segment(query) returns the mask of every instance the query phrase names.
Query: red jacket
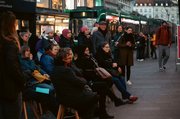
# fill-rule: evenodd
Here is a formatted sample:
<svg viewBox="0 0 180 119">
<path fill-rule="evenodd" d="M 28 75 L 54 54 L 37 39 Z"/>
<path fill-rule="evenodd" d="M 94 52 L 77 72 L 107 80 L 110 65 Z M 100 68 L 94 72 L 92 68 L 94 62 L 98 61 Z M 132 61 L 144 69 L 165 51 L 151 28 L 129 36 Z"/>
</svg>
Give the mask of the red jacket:
<svg viewBox="0 0 180 119">
<path fill-rule="evenodd" d="M 156 45 L 163 45 L 168 46 L 166 45 L 171 45 L 172 41 L 171 37 L 171 33 L 168 27 L 166 26 L 162 26 L 157 30 L 156 34 L 156 38 L 155 42 L 156 40 Z"/>
</svg>

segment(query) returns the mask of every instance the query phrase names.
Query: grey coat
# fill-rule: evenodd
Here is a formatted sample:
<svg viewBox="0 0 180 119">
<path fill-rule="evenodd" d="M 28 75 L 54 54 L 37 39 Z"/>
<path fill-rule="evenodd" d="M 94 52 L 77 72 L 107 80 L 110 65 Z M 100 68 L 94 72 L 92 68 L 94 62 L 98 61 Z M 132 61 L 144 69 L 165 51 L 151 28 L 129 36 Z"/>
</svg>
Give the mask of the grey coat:
<svg viewBox="0 0 180 119">
<path fill-rule="evenodd" d="M 101 45 L 105 42 L 109 42 L 107 43 L 111 44 L 111 33 L 108 31 L 105 36 L 104 38 L 104 35 L 100 32 L 102 31 L 97 30 L 99 31 L 95 31 L 93 34 L 92 38 L 93 50 L 93 54 L 96 54 L 97 49 L 101 46 L 103 46 Z"/>
</svg>

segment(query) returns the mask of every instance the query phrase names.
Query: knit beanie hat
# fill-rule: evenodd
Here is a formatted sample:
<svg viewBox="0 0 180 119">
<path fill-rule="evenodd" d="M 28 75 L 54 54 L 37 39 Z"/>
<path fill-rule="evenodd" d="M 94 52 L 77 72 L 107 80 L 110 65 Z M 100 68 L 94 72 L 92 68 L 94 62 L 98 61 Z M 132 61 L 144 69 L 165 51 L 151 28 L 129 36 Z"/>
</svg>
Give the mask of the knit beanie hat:
<svg viewBox="0 0 180 119">
<path fill-rule="evenodd" d="M 66 35 L 71 32 L 69 29 L 65 29 L 62 31 L 62 35 L 66 38 L 68 39 L 70 38 Z"/>
<path fill-rule="evenodd" d="M 89 29 L 88 28 L 87 26 L 82 26 L 80 30 L 82 32 L 84 32 Z"/>
<path fill-rule="evenodd" d="M 45 30 L 45 34 L 47 34 L 51 32 L 55 32 L 54 31 L 51 27 L 47 27 Z"/>
</svg>

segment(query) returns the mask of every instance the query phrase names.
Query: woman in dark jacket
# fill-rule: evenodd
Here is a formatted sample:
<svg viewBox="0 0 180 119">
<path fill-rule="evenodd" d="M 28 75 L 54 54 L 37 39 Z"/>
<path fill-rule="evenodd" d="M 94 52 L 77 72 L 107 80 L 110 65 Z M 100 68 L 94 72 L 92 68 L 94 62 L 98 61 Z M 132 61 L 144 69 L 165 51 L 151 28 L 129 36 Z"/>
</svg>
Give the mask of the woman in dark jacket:
<svg viewBox="0 0 180 119">
<path fill-rule="evenodd" d="M 119 41 L 124 33 L 123 28 L 123 26 L 122 25 L 118 25 L 117 28 L 117 30 L 114 36 L 113 37 L 112 50 L 113 55 L 115 60 L 119 59 L 118 58 L 118 50 L 117 46 Z"/>
<path fill-rule="evenodd" d="M 83 28 L 82 26 L 79 34 L 78 35 L 78 39 L 77 37 L 78 41 L 78 46 L 85 45 L 89 48 L 90 52 L 92 52 L 92 37 L 90 36 L 90 32 L 87 26 L 83 26 Z"/>
<path fill-rule="evenodd" d="M 123 99 L 127 99 L 132 103 L 137 100 L 137 97 L 136 96 L 132 96 L 127 90 L 126 88 L 126 84 L 124 79 L 121 75 L 121 69 L 122 68 L 118 67 L 117 63 L 114 62 L 112 56 L 110 49 L 110 47 L 108 43 L 106 41 L 99 50 L 96 55 L 97 60 L 99 64 L 99 66 L 103 67 L 104 68 L 108 71 L 110 72 L 113 77 L 112 80 L 115 85 L 120 92 L 121 92 L 122 96 Z"/>
<path fill-rule="evenodd" d="M 21 97 L 21 91 L 23 90 L 25 81 L 21 72 L 20 62 L 19 61 L 18 57 L 20 48 L 20 44 L 18 38 L 18 36 L 16 30 L 16 19 L 15 15 L 11 12 L 6 12 L 1 14 L 0 27 L 0 110 L 0 119 L 18 119 L 20 118 L 21 108 L 21 102 L 22 104 Z"/>
<path fill-rule="evenodd" d="M 118 46 L 119 51 L 118 52 L 118 64 L 121 68 L 122 70 L 122 74 L 125 78 L 125 71 L 127 75 L 126 74 L 127 78 L 125 79 L 127 79 L 127 83 L 128 85 L 132 85 L 132 82 L 130 81 L 131 65 L 132 67 L 134 63 L 133 60 L 133 53 L 135 45 L 135 43 L 134 38 L 132 33 L 132 29 L 131 27 L 127 27 L 125 32 L 124 34 L 119 41 Z M 126 68 L 126 72 L 125 70 Z"/>
<path fill-rule="evenodd" d="M 60 37 L 59 46 L 62 48 L 68 47 L 74 50 L 75 44 L 74 46 L 74 41 L 73 40 L 71 31 L 69 29 L 65 29 L 62 31 L 62 35 Z"/>
<path fill-rule="evenodd" d="M 82 69 L 84 77 L 86 78 L 89 83 L 89 84 L 92 88 L 94 92 L 95 91 L 100 95 L 99 106 L 99 117 L 102 118 L 113 118 L 113 116 L 108 115 L 106 111 L 106 107 L 105 102 L 107 94 L 114 102 L 115 106 L 118 106 L 124 104 L 124 102 L 120 99 L 116 97 L 110 88 L 112 87 L 112 81 L 110 80 L 106 80 L 106 81 L 99 78 L 96 74 L 95 70 L 94 70 L 96 66 L 95 65 L 96 60 L 90 54 L 89 48 L 87 46 L 81 45 L 83 46 L 79 46 L 78 51 L 78 57 L 76 61 L 75 62 L 78 67 L 78 68 Z"/>
<path fill-rule="evenodd" d="M 57 101 L 58 99 L 59 103 L 68 107 L 71 107 L 77 110 L 79 114 L 82 119 L 91 119 L 95 106 L 97 103 L 98 97 L 97 99 L 97 94 L 93 92 L 92 91 L 88 85 L 86 79 L 83 78 L 81 73 L 79 69 L 73 65 L 72 64 L 73 54 L 71 49 L 69 48 L 65 48 L 61 50 L 57 57 L 55 61 L 55 67 L 53 73 L 52 72 L 51 78 L 55 87 L 57 96 Z"/>
</svg>

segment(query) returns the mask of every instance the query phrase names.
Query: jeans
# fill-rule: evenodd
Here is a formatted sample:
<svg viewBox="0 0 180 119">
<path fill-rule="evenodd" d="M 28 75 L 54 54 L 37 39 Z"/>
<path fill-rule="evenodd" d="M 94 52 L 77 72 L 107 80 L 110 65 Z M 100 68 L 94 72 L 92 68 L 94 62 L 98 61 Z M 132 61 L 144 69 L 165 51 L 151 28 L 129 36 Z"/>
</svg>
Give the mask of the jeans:
<svg viewBox="0 0 180 119">
<path fill-rule="evenodd" d="M 127 91 L 126 86 L 125 79 L 121 77 L 114 77 L 112 78 L 113 82 L 119 91 L 121 92 L 122 96 L 123 99 L 127 99 L 132 95 Z"/>
<path fill-rule="evenodd" d="M 159 48 L 159 68 L 162 68 L 167 62 L 169 58 L 170 54 L 170 48 L 167 46 L 159 45 L 158 50 Z"/>
</svg>

